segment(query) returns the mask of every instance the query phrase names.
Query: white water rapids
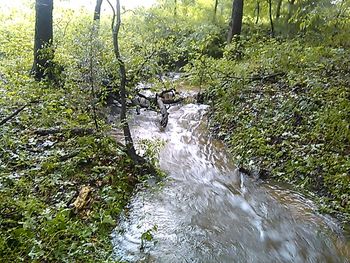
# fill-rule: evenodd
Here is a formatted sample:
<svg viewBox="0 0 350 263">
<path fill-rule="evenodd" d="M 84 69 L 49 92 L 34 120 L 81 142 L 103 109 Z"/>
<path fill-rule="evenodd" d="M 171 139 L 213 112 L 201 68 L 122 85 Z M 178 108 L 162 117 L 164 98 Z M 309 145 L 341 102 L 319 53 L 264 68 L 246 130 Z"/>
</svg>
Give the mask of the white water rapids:
<svg viewBox="0 0 350 263">
<path fill-rule="evenodd" d="M 239 172 L 231 161 L 230 155 L 226 152 L 223 144 L 213 138 L 208 131 L 206 116 L 207 106 L 203 105 L 188 104 L 183 106 L 175 106 L 170 109 L 169 123 L 164 132 L 158 128 L 159 117 L 155 112 L 142 111 L 141 115 L 135 115 L 130 123 L 135 140 L 144 139 L 161 139 L 167 142 L 160 155 L 160 167 L 169 174 L 163 185 L 148 188 L 135 194 L 126 213 L 120 220 L 118 226 L 112 236 L 114 248 L 114 257 L 122 262 L 159 262 L 163 263 L 198 262 L 208 263 L 213 262 L 271 263 L 276 262 L 305 263 L 343 263 L 350 262 L 350 244 L 342 235 L 342 231 L 335 221 L 329 217 L 318 214 L 312 202 L 297 193 L 272 183 L 256 181 Z M 151 241 L 145 241 L 142 248 L 141 236 L 148 231 L 152 236 Z"/>
</svg>

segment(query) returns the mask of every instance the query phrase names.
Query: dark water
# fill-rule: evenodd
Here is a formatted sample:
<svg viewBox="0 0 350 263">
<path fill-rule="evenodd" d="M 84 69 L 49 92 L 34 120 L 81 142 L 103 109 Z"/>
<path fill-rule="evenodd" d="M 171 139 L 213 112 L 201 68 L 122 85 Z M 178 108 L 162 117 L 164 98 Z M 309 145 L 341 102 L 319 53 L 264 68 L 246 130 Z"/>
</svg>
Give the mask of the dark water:
<svg viewBox="0 0 350 263">
<path fill-rule="evenodd" d="M 333 219 L 317 214 L 313 203 L 299 194 L 276 185 L 256 181 L 238 172 L 222 144 L 211 137 L 207 129 L 205 114 L 207 106 L 190 104 L 171 108 L 169 124 L 164 132 L 158 128 L 159 116 L 152 112 L 143 112 L 130 121 L 135 139 L 163 139 L 166 143 L 160 154 L 160 167 L 167 172 L 169 177 L 162 186 L 155 186 L 139 192 L 133 198 L 128 211 L 120 220 L 118 227 L 113 234 L 114 254 L 116 259 L 125 262 L 256 262 L 312 262 L 316 263 L 327 262 L 350 262 L 350 244 L 343 236 L 341 229 Z M 141 235 L 149 230 L 153 237 L 152 241 L 145 241 L 141 250 Z"/>
</svg>

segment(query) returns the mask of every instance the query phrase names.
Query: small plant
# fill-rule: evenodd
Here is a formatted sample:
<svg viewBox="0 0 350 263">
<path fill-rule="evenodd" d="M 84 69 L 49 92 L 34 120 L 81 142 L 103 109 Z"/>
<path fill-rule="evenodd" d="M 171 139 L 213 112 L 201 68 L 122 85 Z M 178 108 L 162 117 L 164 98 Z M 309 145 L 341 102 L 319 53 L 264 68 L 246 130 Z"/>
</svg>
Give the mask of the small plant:
<svg viewBox="0 0 350 263">
<path fill-rule="evenodd" d="M 151 164 L 155 166 L 159 166 L 159 155 L 161 150 L 164 146 L 166 142 L 166 141 L 158 139 L 159 140 L 155 140 L 143 139 L 139 141 L 140 154 L 144 157 L 149 160 Z"/>
<path fill-rule="evenodd" d="M 157 231 L 159 226 L 155 225 L 153 227 L 142 233 L 141 238 L 141 244 L 140 249 L 142 252 L 145 248 L 147 242 L 149 242 L 153 241 L 154 237 L 153 233 Z M 156 243 L 156 242 L 157 241 L 153 242 Z"/>
</svg>

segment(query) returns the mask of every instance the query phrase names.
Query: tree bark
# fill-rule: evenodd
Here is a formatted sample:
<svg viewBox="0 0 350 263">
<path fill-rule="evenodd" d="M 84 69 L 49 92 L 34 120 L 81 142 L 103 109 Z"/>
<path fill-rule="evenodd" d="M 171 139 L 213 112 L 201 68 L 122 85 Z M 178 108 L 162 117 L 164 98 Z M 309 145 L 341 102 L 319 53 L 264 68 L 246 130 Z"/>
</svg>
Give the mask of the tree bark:
<svg viewBox="0 0 350 263">
<path fill-rule="evenodd" d="M 126 112 L 126 72 L 125 65 L 120 53 L 118 37 L 119 35 L 119 31 L 121 24 L 120 1 L 116 0 L 116 6 L 115 10 L 109 1 L 109 3 L 113 9 L 112 31 L 113 39 L 114 53 L 119 65 L 120 83 L 120 92 L 121 108 L 120 117 L 123 129 L 124 137 L 128 155 L 137 163 L 139 159 L 136 153 L 133 142 L 129 126 L 127 121 Z"/>
<path fill-rule="evenodd" d="M 100 19 L 101 7 L 103 0 L 96 0 L 96 2 L 94 14 L 94 19 L 93 17 L 94 22 L 99 22 Z"/>
<path fill-rule="evenodd" d="M 270 28 L 271 31 L 270 32 L 272 37 L 274 37 L 274 27 L 272 15 L 272 0 L 268 0 L 269 8 L 269 12 Z"/>
<path fill-rule="evenodd" d="M 256 19 L 255 24 L 258 24 L 260 15 L 260 3 L 258 0 L 256 3 L 255 13 L 256 11 Z"/>
<path fill-rule="evenodd" d="M 232 11 L 231 20 L 228 34 L 227 41 L 228 44 L 231 43 L 233 36 L 242 34 L 241 33 L 242 24 L 243 14 L 243 0 L 233 0 Z"/>
<path fill-rule="evenodd" d="M 97 119 L 97 113 L 95 101 L 96 96 L 95 85 L 95 77 L 94 70 L 96 62 L 94 59 L 95 52 L 94 48 L 96 44 L 95 39 L 98 39 L 99 31 L 100 17 L 101 7 L 103 0 L 96 0 L 96 3 L 94 13 L 92 29 L 90 35 L 90 44 L 89 65 L 89 82 L 91 89 L 92 101 L 93 117 L 96 130 L 99 130 L 99 127 Z"/>
<path fill-rule="evenodd" d="M 282 0 L 278 0 L 276 10 L 276 19 L 277 21 L 280 17 L 282 2 Z"/>
<path fill-rule="evenodd" d="M 218 0 L 215 0 L 214 5 L 214 10 L 213 21 L 215 24 L 216 20 L 217 12 L 218 4 Z"/>
<path fill-rule="evenodd" d="M 53 0 L 36 0 L 36 17 L 35 26 L 34 49 L 34 60 L 31 72 L 34 76 L 36 80 L 40 81 L 45 75 L 45 71 L 49 66 L 49 61 L 53 59 L 53 52 L 50 48 L 52 43 L 53 37 L 53 20 L 52 16 L 53 6 Z"/>
<path fill-rule="evenodd" d="M 290 20 L 293 14 L 294 8 L 294 6 L 295 0 L 288 0 L 288 13 L 286 19 L 287 24 L 289 24 L 289 20 Z"/>
</svg>

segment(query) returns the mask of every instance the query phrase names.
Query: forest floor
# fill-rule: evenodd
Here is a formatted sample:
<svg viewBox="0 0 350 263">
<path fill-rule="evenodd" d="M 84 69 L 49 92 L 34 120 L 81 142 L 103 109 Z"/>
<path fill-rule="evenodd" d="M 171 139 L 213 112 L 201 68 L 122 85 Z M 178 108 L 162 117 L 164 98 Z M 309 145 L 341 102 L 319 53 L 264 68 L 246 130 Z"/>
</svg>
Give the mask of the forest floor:
<svg viewBox="0 0 350 263">
<path fill-rule="evenodd" d="M 335 215 L 347 225 L 350 221 L 350 76 L 350 54 L 346 49 L 320 46 L 308 46 L 298 41 L 287 41 L 280 43 L 272 40 L 267 43 L 247 43 L 239 58 L 227 58 L 207 62 L 213 69 L 207 72 L 211 74 L 206 93 L 207 102 L 211 105 L 211 122 L 214 132 L 225 141 L 241 169 L 262 178 L 271 178 L 290 183 L 297 189 L 308 193 L 319 205 L 320 211 Z"/>
<path fill-rule="evenodd" d="M 14 75 L 9 72 L 2 72 L 0 83 L 1 95 L 0 102 L 0 121 L 26 105 L 21 112 L 0 126 L 0 258 L 5 262 L 59 262 L 64 258 L 65 262 L 111 262 L 111 250 L 110 234 L 116 223 L 117 217 L 129 200 L 137 177 L 141 174 L 146 177 L 148 173 L 147 167 L 136 165 L 127 155 L 124 148 L 108 135 L 109 128 L 102 120 L 98 121 L 99 131 L 94 128 L 89 99 L 85 89 L 71 88 L 61 89 L 51 85 L 36 82 L 26 75 Z"/>
</svg>

